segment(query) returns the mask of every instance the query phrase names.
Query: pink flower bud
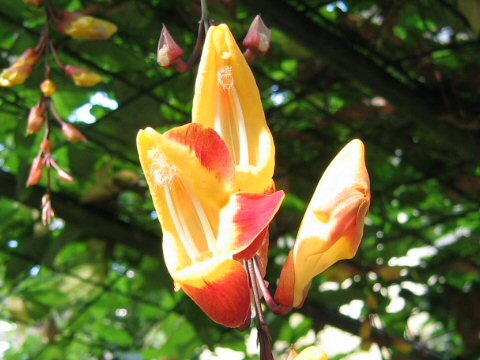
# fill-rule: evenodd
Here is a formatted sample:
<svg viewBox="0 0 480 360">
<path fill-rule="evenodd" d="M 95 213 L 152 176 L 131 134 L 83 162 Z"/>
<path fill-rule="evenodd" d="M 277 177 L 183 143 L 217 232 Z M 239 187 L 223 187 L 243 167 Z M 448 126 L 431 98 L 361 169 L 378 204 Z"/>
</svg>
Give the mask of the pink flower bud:
<svg viewBox="0 0 480 360">
<path fill-rule="evenodd" d="M 31 134 L 39 132 L 41 130 L 45 123 L 45 116 L 46 108 L 44 102 L 41 101 L 40 103 L 35 106 L 31 108 L 28 118 L 27 125 L 27 134 Z"/>
<path fill-rule="evenodd" d="M 50 140 L 49 139 L 45 139 L 41 144 L 41 148 L 44 154 L 50 154 L 52 151 L 52 145 Z"/>
<path fill-rule="evenodd" d="M 70 182 L 74 181 L 74 178 L 59 166 L 59 165 L 51 156 L 48 158 L 48 162 L 49 166 L 52 166 L 57 172 L 61 180 L 68 182 Z"/>
<path fill-rule="evenodd" d="M 42 154 L 39 154 L 33 161 L 27 181 L 26 186 L 32 186 L 37 184 L 41 181 L 43 174 L 43 169 L 45 166 L 45 159 L 44 159 Z"/>
<path fill-rule="evenodd" d="M 42 210 L 42 222 L 45 226 L 51 224 L 51 223 L 55 216 L 51 201 L 51 197 L 50 193 L 46 193 L 42 198 L 41 206 Z"/>
<path fill-rule="evenodd" d="M 87 139 L 77 128 L 70 124 L 63 121 L 62 126 L 62 131 L 69 141 L 74 142 L 85 142 L 88 140 Z"/>
<path fill-rule="evenodd" d="M 165 26 L 163 26 L 160 37 L 158 45 L 157 54 L 157 60 L 158 64 L 162 66 L 167 68 L 172 66 L 184 55 L 185 51 L 176 43 L 171 35 Z"/>
<path fill-rule="evenodd" d="M 249 49 L 256 51 L 262 56 L 266 54 L 270 47 L 271 37 L 271 31 L 264 23 L 260 16 L 261 15 L 257 15 L 253 21 L 246 36 L 243 41 L 244 46 L 245 46 Z"/>
</svg>

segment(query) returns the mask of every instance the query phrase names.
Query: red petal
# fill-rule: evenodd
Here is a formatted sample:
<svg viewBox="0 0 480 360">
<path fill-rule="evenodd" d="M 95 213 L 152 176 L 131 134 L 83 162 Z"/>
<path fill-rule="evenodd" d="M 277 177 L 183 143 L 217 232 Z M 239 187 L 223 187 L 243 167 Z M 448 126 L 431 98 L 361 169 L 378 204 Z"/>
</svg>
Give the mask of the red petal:
<svg viewBox="0 0 480 360">
<path fill-rule="evenodd" d="M 196 154 L 202 165 L 212 172 L 220 179 L 227 181 L 233 181 L 235 174 L 234 164 L 228 149 L 224 141 L 213 129 L 205 128 L 200 124 L 196 123 L 193 123 L 170 130 L 164 134 L 168 138 L 191 148 Z"/>
<path fill-rule="evenodd" d="M 229 252 L 235 253 L 237 259 L 247 259 L 252 257 L 258 250 L 264 241 L 265 234 L 261 235 L 266 229 L 279 209 L 284 197 L 284 191 L 279 191 L 269 195 L 253 193 L 239 193 L 232 195 L 230 202 L 222 211 L 220 216 L 221 218 L 217 245 L 219 250 Z"/>
<path fill-rule="evenodd" d="M 230 260 L 227 266 L 222 268 L 222 275 L 215 279 L 207 279 L 209 280 L 204 287 L 196 287 L 184 284 L 181 284 L 182 288 L 209 317 L 216 322 L 228 327 L 235 328 L 242 326 L 250 319 L 251 313 L 250 292 L 248 278 L 245 268 L 238 261 Z"/>
</svg>

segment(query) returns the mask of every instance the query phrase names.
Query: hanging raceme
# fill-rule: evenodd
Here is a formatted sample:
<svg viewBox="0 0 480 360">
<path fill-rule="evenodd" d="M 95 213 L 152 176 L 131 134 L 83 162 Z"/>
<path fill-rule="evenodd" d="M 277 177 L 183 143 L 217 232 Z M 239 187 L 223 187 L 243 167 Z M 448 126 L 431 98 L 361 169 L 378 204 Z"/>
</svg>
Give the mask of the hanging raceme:
<svg viewBox="0 0 480 360">
<path fill-rule="evenodd" d="M 274 192 L 275 147 L 264 113 L 258 88 L 246 58 L 251 62 L 257 55 L 265 55 L 270 45 L 271 32 L 258 15 L 254 21 L 244 42 L 248 51 L 241 52 L 227 25 L 210 26 L 207 31 L 200 24 L 199 37 L 206 34 L 196 80 L 192 114 L 192 123 L 160 134 L 150 128 L 140 131 L 137 138 L 140 160 L 163 231 L 163 250 L 166 263 L 177 289 L 183 289 L 213 320 L 226 326 L 242 328 L 249 324 L 253 305 L 259 333 L 260 359 L 273 360 L 272 342 L 261 304 L 263 298 L 276 314 L 285 314 L 293 308 L 302 306 L 313 278 L 338 260 L 354 257 L 363 235 L 364 220 L 370 205 L 370 186 L 364 158 L 364 146 L 360 140 L 353 140 L 337 155 L 323 175 L 304 216 L 295 244 L 282 271 L 276 294 L 272 296 L 264 279 L 268 257 L 268 227 L 283 200 L 284 192 Z M 158 53 L 159 64 L 164 67 L 174 67 L 181 72 L 189 70 L 198 54 L 198 46 L 188 62 L 183 61 L 184 52 L 164 27 L 160 39 Z M 293 351 L 288 358 L 327 360 L 326 354 L 317 347 L 310 347 L 299 353 Z"/>
</svg>

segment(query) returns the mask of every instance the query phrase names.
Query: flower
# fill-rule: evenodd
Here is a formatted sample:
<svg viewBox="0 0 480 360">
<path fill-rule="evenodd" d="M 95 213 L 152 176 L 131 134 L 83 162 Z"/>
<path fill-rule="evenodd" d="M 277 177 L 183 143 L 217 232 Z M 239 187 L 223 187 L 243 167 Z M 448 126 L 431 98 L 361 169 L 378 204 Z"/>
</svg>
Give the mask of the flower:
<svg viewBox="0 0 480 360">
<path fill-rule="evenodd" d="M 284 196 L 281 191 L 270 194 L 234 192 L 235 176 L 234 164 L 225 143 L 214 130 L 194 123 L 175 128 L 161 134 L 150 128 L 138 132 L 137 141 L 140 160 L 163 231 L 163 251 L 167 268 L 174 281 L 176 289 L 182 289 L 215 321 L 229 327 L 240 327 L 250 321 L 251 305 L 248 275 L 241 261 L 250 258 L 263 248 L 266 229 L 279 208 Z"/>
<path fill-rule="evenodd" d="M 16 85 L 23 84 L 26 80 L 31 74 L 40 57 L 36 50 L 32 48 L 28 48 L 9 68 L 3 70 L 0 74 L 0 86 L 5 87 L 11 87 Z"/>
<path fill-rule="evenodd" d="M 26 129 L 27 134 L 31 134 L 39 132 L 45 124 L 45 119 L 46 107 L 44 101 L 40 101 L 38 104 L 31 108 L 28 118 L 27 123 L 27 131 Z"/>
<path fill-rule="evenodd" d="M 214 129 L 225 141 L 233 159 L 236 171 L 236 188 L 244 191 L 263 192 L 274 187 L 272 179 L 275 161 L 275 150 L 272 136 L 266 122 L 259 91 L 251 70 L 230 31 L 227 25 L 211 26 L 207 33 L 196 80 L 192 114 L 192 121 Z"/>
<path fill-rule="evenodd" d="M 26 185 L 27 187 L 30 186 L 36 185 L 41 181 L 43 174 L 43 169 L 46 165 L 45 158 L 44 160 L 43 154 L 40 154 L 34 158 L 29 174 Z"/>
<path fill-rule="evenodd" d="M 62 131 L 69 141 L 74 142 L 85 142 L 88 140 L 87 139 L 77 128 L 70 124 L 65 122 L 62 122 Z"/>
<path fill-rule="evenodd" d="M 248 48 L 258 52 L 261 55 L 265 55 L 268 51 L 270 47 L 271 37 L 272 32 L 264 23 L 260 15 L 257 15 L 253 21 L 246 36 L 243 41 L 243 44 Z"/>
<path fill-rule="evenodd" d="M 370 184 L 364 158 L 364 144 L 359 140 L 351 140 L 337 155 L 330 164 L 320 180 L 311 201 L 308 206 L 297 235 L 296 241 L 282 270 L 275 298 L 282 305 L 290 307 L 300 307 L 304 302 L 313 278 L 339 260 L 352 258 L 356 253 L 363 235 L 364 219 L 368 212 L 370 201 Z"/>
<path fill-rule="evenodd" d="M 167 68 L 173 66 L 178 60 L 182 58 L 185 52 L 175 41 L 168 30 L 164 25 L 163 27 L 160 36 L 157 51 L 157 60 L 158 64 L 162 66 Z"/>
<path fill-rule="evenodd" d="M 108 21 L 104 20 L 78 12 L 63 12 L 61 19 L 57 25 L 58 31 L 65 33 L 73 38 L 95 40 L 106 40 L 116 33 L 118 29 L 116 25 Z"/>
<path fill-rule="evenodd" d="M 65 65 L 65 71 L 66 75 L 71 77 L 75 84 L 76 85 L 82 87 L 88 87 L 93 86 L 103 81 L 103 78 L 98 74 L 94 72 L 75 65 Z"/>
</svg>

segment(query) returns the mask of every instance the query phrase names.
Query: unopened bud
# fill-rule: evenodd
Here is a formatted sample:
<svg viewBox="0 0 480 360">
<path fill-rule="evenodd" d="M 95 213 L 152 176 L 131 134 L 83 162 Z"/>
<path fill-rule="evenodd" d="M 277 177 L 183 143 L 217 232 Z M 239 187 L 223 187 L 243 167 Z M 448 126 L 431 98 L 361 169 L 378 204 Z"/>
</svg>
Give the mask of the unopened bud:
<svg viewBox="0 0 480 360">
<path fill-rule="evenodd" d="M 68 173 L 59 166 L 59 165 L 54 158 L 50 156 L 48 160 L 49 165 L 53 167 L 57 172 L 57 173 L 61 180 L 68 182 L 70 182 L 74 181 L 74 178 Z"/>
<path fill-rule="evenodd" d="M 69 141 L 74 142 L 85 142 L 88 140 L 87 139 L 77 128 L 70 124 L 63 121 L 62 126 L 62 131 Z"/>
<path fill-rule="evenodd" d="M 10 67 L 3 70 L 0 74 L 0 87 L 11 87 L 16 85 L 23 84 L 33 71 L 34 68 L 38 61 L 39 61 L 40 57 L 35 49 L 30 48 L 25 51 Z"/>
<path fill-rule="evenodd" d="M 26 129 L 27 134 L 31 134 L 39 132 L 41 130 L 45 123 L 45 115 L 46 109 L 45 105 L 43 101 L 40 102 L 40 103 L 31 108 L 28 118 L 27 125 L 27 131 Z"/>
<path fill-rule="evenodd" d="M 52 151 L 52 145 L 50 140 L 49 139 L 45 139 L 41 144 L 41 148 L 43 153 L 48 154 L 50 154 Z"/>
<path fill-rule="evenodd" d="M 88 87 L 93 86 L 103 81 L 103 78 L 98 74 L 94 72 L 75 65 L 65 65 L 65 71 L 66 75 L 71 77 L 74 82 L 76 86 L 84 87 Z"/>
<path fill-rule="evenodd" d="M 264 23 L 260 15 L 257 15 L 253 21 L 246 36 L 243 41 L 244 46 L 251 50 L 257 51 L 262 56 L 266 54 L 270 47 L 271 37 L 272 32 Z"/>
<path fill-rule="evenodd" d="M 50 225 L 55 216 L 51 201 L 51 197 L 50 193 L 46 193 L 42 198 L 41 209 L 42 207 L 42 222 L 45 226 Z"/>
<path fill-rule="evenodd" d="M 158 45 L 157 54 L 157 60 L 158 64 L 162 66 L 167 68 L 172 66 L 184 55 L 185 51 L 176 43 L 171 35 L 165 26 L 163 26 L 160 37 Z"/>
<path fill-rule="evenodd" d="M 41 83 L 40 88 L 42 92 L 45 96 L 50 97 L 54 95 L 57 89 L 55 82 L 50 79 L 46 79 Z"/>
<path fill-rule="evenodd" d="M 78 12 L 63 12 L 61 18 L 57 25 L 57 30 L 66 34 L 73 38 L 95 40 L 106 40 L 116 33 L 118 29 L 116 25 L 108 21 L 97 18 Z"/>
<path fill-rule="evenodd" d="M 42 154 L 39 154 L 33 161 L 27 181 L 26 186 L 32 186 L 37 184 L 41 181 L 43 174 L 43 169 L 45 166 L 45 160 Z"/>
</svg>

